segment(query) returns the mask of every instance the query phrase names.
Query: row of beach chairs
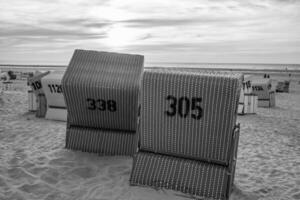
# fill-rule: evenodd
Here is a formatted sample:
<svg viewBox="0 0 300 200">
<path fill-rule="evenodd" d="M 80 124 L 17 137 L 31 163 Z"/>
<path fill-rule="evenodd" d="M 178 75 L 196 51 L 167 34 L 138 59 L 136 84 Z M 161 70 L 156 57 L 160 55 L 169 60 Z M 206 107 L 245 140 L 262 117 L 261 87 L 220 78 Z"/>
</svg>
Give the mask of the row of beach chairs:
<svg viewBox="0 0 300 200">
<path fill-rule="evenodd" d="M 38 72 L 32 77 L 28 78 L 29 85 L 31 86 L 31 90 L 28 91 L 28 97 L 29 111 L 36 111 L 36 117 L 44 117 L 47 119 L 52 120 L 67 121 L 67 112 L 62 90 L 62 86 L 61 81 L 65 71 L 56 71 L 54 72 L 43 72 L 45 73 Z M 254 80 L 252 84 L 249 79 L 242 82 L 242 86 L 240 94 L 238 110 L 238 114 L 242 115 L 249 114 L 255 114 L 257 110 L 257 107 L 275 107 L 275 92 L 270 89 L 271 83 L 269 79 L 264 79 L 262 80 Z M 177 71 L 180 70 L 194 72 L 201 72 L 197 69 L 184 69 L 178 68 Z M 212 72 L 206 71 L 201 71 L 206 73 L 210 73 Z M 281 82 L 277 83 L 280 84 Z"/>
<path fill-rule="evenodd" d="M 67 120 L 66 141 L 66 148 L 105 155 L 120 155 L 133 156 L 133 166 L 129 184 L 176 190 L 199 197 L 217 199 L 228 199 L 233 187 L 240 127 L 236 122 L 241 103 L 241 93 L 243 93 L 243 107 L 242 112 L 247 113 L 255 112 L 255 102 L 272 97 L 261 97 L 261 90 L 256 91 L 257 85 L 243 80 L 243 76 L 238 74 L 215 72 L 217 73 L 180 69 L 144 69 L 144 56 L 138 55 L 79 50 L 75 51 L 65 73 L 45 73 L 29 80 L 35 94 L 39 96 L 45 96 L 47 100 L 47 109 L 46 118 L 51 119 Z M 245 100 L 247 105 L 251 104 L 252 108 L 245 106 Z M 256 97 L 252 100 L 246 96 Z"/>
</svg>

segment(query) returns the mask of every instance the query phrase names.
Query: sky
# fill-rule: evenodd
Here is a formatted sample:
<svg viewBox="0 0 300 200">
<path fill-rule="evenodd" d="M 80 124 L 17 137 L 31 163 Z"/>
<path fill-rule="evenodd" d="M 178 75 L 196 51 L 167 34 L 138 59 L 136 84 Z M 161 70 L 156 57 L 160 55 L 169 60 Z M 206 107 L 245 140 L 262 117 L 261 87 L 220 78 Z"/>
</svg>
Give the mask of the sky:
<svg viewBox="0 0 300 200">
<path fill-rule="evenodd" d="M 165 62 L 237 63 L 289 63 L 300 64 L 300 1 L 295 0 L 162 0 L 49 0 L 0 0 L 0 64 L 51 64 L 67 65 L 75 49 L 95 50 L 139 54 L 144 55 L 146 63 Z"/>
</svg>

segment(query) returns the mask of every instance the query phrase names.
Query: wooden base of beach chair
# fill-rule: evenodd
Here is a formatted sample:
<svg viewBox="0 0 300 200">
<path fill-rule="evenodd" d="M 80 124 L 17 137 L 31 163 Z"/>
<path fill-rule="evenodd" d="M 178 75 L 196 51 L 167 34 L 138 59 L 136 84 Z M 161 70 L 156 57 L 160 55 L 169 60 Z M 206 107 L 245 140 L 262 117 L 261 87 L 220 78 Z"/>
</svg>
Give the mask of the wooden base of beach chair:
<svg viewBox="0 0 300 200">
<path fill-rule="evenodd" d="M 94 128 L 74 127 L 71 126 L 67 128 L 66 139 L 66 148 L 74 150 L 79 150 L 84 152 L 97 153 L 103 155 L 125 155 L 130 156 L 134 154 L 137 150 L 137 135 L 135 132 L 125 131 L 117 131 L 98 129 Z"/>
<path fill-rule="evenodd" d="M 49 106 L 47 110 L 47 112 L 45 118 L 51 120 L 63 121 L 67 121 L 67 109 L 65 108 L 57 108 L 59 107 L 54 108 L 50 106 Z"/>
</svg>

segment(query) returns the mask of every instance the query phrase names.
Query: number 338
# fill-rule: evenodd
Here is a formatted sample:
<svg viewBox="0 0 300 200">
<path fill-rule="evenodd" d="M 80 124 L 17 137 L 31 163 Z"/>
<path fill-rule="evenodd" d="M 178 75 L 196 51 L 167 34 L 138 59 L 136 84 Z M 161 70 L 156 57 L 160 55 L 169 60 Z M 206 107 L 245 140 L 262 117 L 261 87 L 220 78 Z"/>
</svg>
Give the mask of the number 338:
<svg viewBox="0 0 300 200">
<path fill-rule="evenodd" d="M 194 119 L 198 120 L 202 117 L 203 113 L 203 110 L 201 106 L 202 98 L 196 97 L 192 97 L 192 99 L 188 99 L 190 98 L 184 96 L 184 97 L 177 98 L 171 95 L 166 96 L 166 100 L 170 101 L 169 108 L 165 113 L 168 116 L 174 116 L 178 113 L 180 117 L 186 118 L 190 113 L 190 116 Z"/>
</svg>

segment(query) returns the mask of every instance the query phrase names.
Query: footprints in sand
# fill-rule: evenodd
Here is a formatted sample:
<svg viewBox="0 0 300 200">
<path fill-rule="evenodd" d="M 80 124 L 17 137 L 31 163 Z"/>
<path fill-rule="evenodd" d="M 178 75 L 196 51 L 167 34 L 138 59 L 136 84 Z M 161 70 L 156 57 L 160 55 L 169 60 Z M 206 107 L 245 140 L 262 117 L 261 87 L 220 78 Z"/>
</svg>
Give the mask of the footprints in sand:
<svg viewBox="0 0 300 200">
<path fill-rule="evenodd" d="M 189 199 L 181 194 L 177 195 L 170 191 L 139 187 L 129 187 L 129 180 L 132 164 L 132 158 L 126 157 L 99 157 L 98 155 L 72 151 L 64 149 L 66 123 L 37 119 L 31 114 L 23 115 L 27 109 L 27 105 L 23 102 L 27 97 L 27 93 L 8 93 L 4 100 L 5 107 L 1 111 L 0 119 L 2 123 L 0 129 L 0 200 L 25 200 L 77 200 L 81 199 L 94 200 L 120 199 L 124 200 L 147 199 Z M 235 180 L 236 186 L 230 200 L 283 199 L 300 199 L 300 175 L 298 158 L 300 150 L 298 137 L 300 126 L 299 120 L 294 119 L 300 119 L 298 97 L 287 102 L 279 96 L 278 101 L 278 107 L 292 105 L 293 109 L 288 108 L 282 109 L 259 109 L 257 115 L 238 117 L 241 124 L 241 132 Z"/>
<path fill-rule="evenodd" d="M 14 167 L 12 168 L 11 168 L 7 170 L 8 178 L 9 178 L 13 181 L 11 182 L 27 183 L 25 182 L 32 183 L 34 182 L 36 178 L 30 174 L 21 167 Z"/>
<path fill-rule="evenodd" d="M 68 174 L 72 174 L 75 175 L 84 179 L 88 179 L 96 176 L 97 172 L 96 174 L 96 170 L 90 167 L 79 167 L 81 168 L 76 168 L 71 170 Z"/>
<path fill-rule="evenodd" d="M 18 189 L 29 194 L 31 194 L 35 197 L 38 198 L 42 198 L 45 194 L 50 193 L 53 189 L 46 184 L 42 183 L 37 183 L 33 184 L 25 184 L 19 187 Z"/>
</svg>

